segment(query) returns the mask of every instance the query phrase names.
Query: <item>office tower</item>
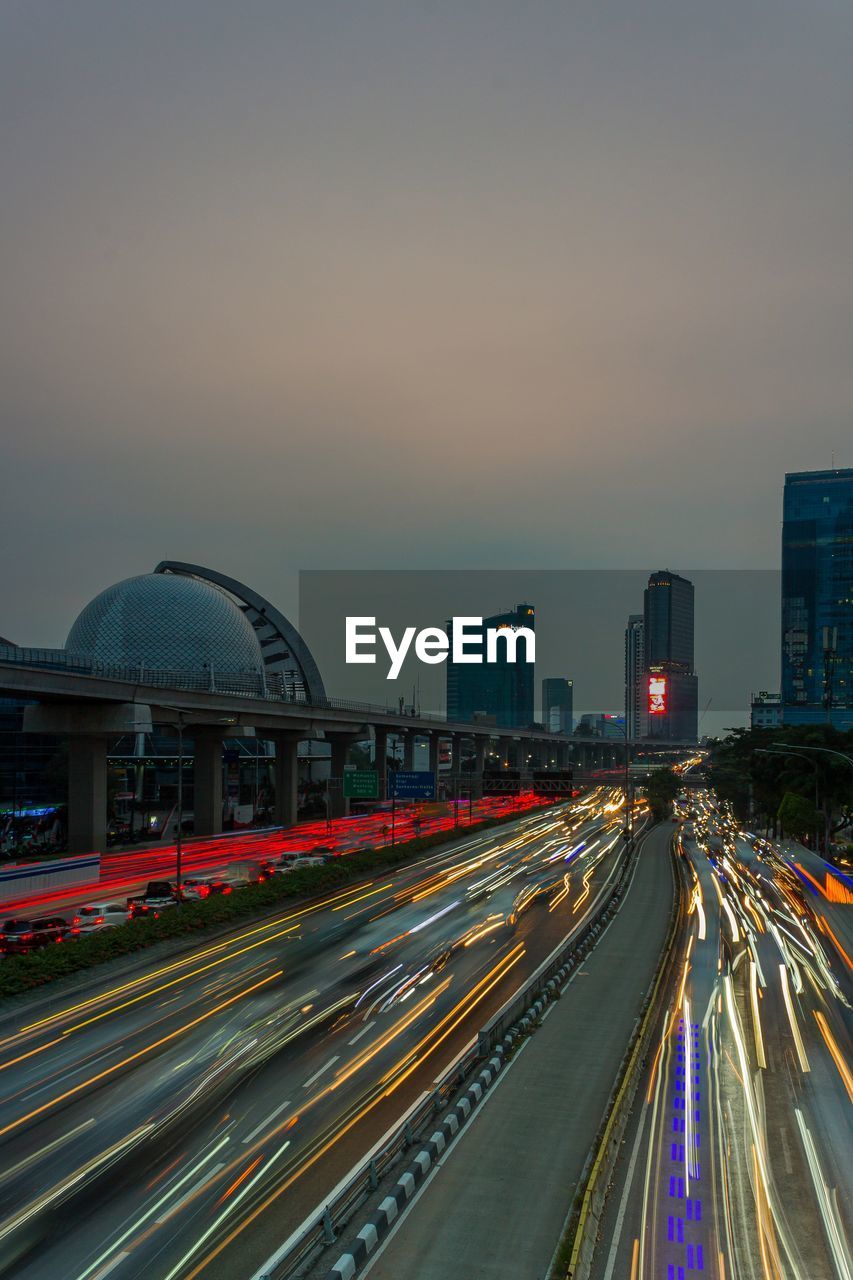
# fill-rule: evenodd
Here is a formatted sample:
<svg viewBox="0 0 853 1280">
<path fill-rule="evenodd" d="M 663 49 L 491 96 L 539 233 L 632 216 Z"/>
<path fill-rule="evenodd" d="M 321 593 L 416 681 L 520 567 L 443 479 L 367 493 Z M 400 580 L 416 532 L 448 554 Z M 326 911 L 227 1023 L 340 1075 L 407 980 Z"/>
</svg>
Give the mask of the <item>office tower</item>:
<svg viewBox="0 0 853 1280">
<path fill-rule="evenodd" d="M 573 727 L 573 681 L 563 677 L 542 679 L 542 723 L 548 731 L 570 735 Z"/>
<path fill-rule="evenodd" d="M 853 469 L 787 473 L 784 488 L 782 548 L 782 720 L 785 725 L 830 722 L 840 729 L 853 728 L 853 523 Z"/>
<path fill-rule="evenodd" d="M 494 663 L 468 664 L 454 663 L 449 656 L 447 664 L 447 718 L 454 721 L 471 722 L 479 715 L 493 717 L 496 724 L 511 727 L 529 728 L 534 721 L 534 664 L 524 661 L 525 642 L 520 640 L 518 646 L 518 659 L 514 664 L 506 661 L 506 645 L 498 641 L 498 661 Z M 532 605 L 524 603 L 509 611 L 484 619 L 484 631 L 490 628 L 500 629 L 535 628 L 535 611 Z M 453 630 L 452 621 L 448 621 L 446 627 L 450 642 L 452 656 Z"/>
<path fill-rule="evenodd" d="M 645 673 L 645 653 L 644 620 L 642 614 L 633 614 L 629 616 L 625 634 L 625 710 L 627 730 L 629 741 L 645 736 L 647 731 Z"/>
<path fill-rule="evenodd" d="M 750 728 L 776 728 L 782 724 L 782 717 L 781 698 L 780 694 L 762 691 L 751 694 L 750 707 Z"/>
<path fill-rule="evenodd" d="M 676 741 L 696 741 L 698 725 L 698 679 L 694 672 L 694 588 L 692 582 L 668 570 L 651 573 L 644 595 L 643 627 L 645 650 L 646 710 L 649 736 Z"/>
</svg>

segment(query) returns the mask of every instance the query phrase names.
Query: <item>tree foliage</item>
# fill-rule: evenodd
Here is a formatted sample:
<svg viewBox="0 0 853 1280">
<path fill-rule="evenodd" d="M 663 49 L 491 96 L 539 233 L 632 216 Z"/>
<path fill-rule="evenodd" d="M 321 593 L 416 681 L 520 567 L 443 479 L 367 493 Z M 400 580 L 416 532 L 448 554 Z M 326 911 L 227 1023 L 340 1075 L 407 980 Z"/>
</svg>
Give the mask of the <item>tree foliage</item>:
<svg viewBox="0 0 853 1280">
<path fill-rule="evenodd" d="M 827 748 L 853 758 L 853 731 L 842 732 L 829 725 L 809 725 L 762 729 L 736 729 L 712 747 L 708 770 L 709 780 L 721 798 L 730 802 L 737 817 L 743 822 L 763 822 L 776 835 L 780 819 L 780 807 L 788 794 L 808 801 L 813 812 L 809 835 L 819 831 L 821 843 L 827 843 L 834 834 L 853 820 L 853 766 L 841 758 L 808 748 Z"/>
<path fill-rule="evenodd" d="M 643 786 L 644 793 L 651 809 L 653 817 L 659 820 L 669 817 L 671 804 L 680 792 L 682 784 L 678 776 L 670 769 L 661 769 L 655 771 Z"/>
</svg>

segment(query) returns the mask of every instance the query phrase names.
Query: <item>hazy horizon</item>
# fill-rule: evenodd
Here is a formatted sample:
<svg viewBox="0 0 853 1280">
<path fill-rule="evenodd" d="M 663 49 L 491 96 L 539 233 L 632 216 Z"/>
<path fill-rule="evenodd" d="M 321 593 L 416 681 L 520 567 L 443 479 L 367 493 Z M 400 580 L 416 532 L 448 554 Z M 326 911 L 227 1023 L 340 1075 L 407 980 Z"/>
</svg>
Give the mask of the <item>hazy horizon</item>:
<svg viewBox="0 0 853 1280">
<path fill-rule="evenodd" d="M 0 633 L 21 644 L 60 645 L 80 608 L 106 585 L 172 558 L 213 566 L 248 582 L 289 611 L 301 568 L 654 568 L 778 568 L 783 472 L 852 464 L 853 359 L 852 10 L 841 3 L 627 4 L 379 2 L 306 6 L 191 0 L 134 5 L 88 0 L 65 6 L 11 0 L 0 15 L 3 305 L 0 350 L 0 518 L 7 561 Z"/>
</svg>

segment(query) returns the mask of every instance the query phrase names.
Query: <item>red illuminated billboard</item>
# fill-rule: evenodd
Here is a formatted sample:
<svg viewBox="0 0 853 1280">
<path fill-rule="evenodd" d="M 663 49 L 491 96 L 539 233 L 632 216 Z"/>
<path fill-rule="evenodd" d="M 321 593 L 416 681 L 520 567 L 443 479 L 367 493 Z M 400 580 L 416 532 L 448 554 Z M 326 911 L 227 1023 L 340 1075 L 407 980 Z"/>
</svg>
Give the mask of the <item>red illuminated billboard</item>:
<svg viewBox="0 0 853 1280">
<path fill-rule="evenodd" d="M 652 674 L 648 681 L 648 715 L 661 715 L 666 713 L 667 707 L 667 681 L 665 676 Z"/>
</svg>

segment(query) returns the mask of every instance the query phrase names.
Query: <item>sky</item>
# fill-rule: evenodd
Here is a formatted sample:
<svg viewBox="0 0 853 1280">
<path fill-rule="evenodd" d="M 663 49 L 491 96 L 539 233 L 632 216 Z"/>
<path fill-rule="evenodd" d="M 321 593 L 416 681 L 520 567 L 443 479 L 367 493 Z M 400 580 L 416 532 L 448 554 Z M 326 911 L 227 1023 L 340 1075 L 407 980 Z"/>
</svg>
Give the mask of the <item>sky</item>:
<svg viewBox="0 0 853 1280">
<path fill-rule="evenodd" d="M 0 633 L 24 645 L 61 645 L 78 610 L 104 586 L 171 558 L 211 565 L 249 583 L 287 610 L 295 605 L 300 568 L 777 568 L 783 472 L 853 464 L 853 154 L 853 13 L 848 0 L 528 0 L 332 0 L 298 5 L 281 0 L 5 1 L 0 11 L 0 543 L 5 551 Z"/>
</svg>

